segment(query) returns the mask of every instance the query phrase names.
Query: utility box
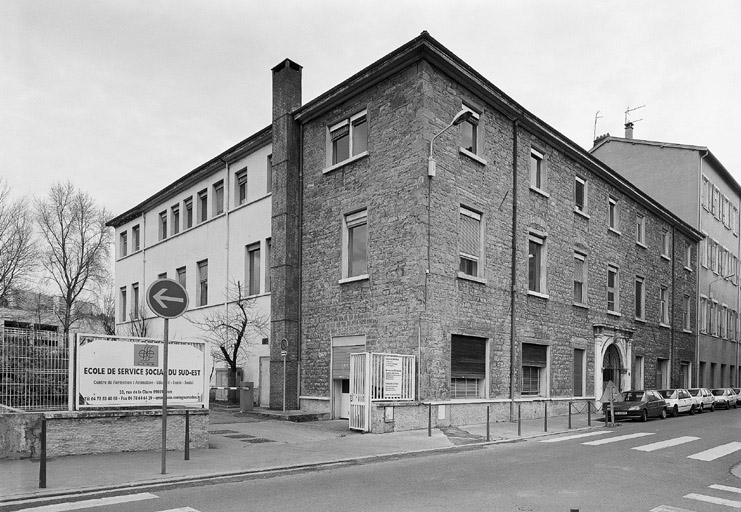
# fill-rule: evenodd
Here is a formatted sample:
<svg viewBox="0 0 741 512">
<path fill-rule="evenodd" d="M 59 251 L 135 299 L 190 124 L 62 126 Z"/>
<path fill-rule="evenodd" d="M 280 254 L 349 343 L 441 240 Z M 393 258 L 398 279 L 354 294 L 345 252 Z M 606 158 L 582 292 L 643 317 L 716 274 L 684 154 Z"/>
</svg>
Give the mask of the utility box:
<svg viewBox="0 0 741 512">
<path fill-rule="evenodd" d="M 239 391 L 240 395 L 240 412 L 245 412 L 253 410 L 254 398 L 254 382 L 241 382 L 241 386 Z"/>
</svg>

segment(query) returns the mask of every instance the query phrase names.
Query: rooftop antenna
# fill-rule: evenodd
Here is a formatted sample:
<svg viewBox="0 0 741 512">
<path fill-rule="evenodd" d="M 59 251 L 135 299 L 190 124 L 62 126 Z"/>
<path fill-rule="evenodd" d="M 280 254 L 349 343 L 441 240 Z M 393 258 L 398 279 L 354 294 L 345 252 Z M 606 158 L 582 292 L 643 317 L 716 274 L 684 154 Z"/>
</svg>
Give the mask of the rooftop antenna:
<svg viewBox="0 0 741 512">
<path fill-rule="evenodd" d="M 643 120 L 643 118 L 634 120 L 633 121 L 629 121 L 629 113 L 642 108 L 646 107 L 646 105 L 640 105 L 642 106 L 632 108 L 628 107 L 627 108 L 625 112 L 625 124 L 638 122 Z"/>
<path fill-rule="evenodd" d="M 602 117 L 604 116 L 599 116 L 600 112 L 599 110 L 595 113 L 594 126 L 593 141 L 596 140 L 597 125 L 598 119 L 604 118 Z"/>
</svg>

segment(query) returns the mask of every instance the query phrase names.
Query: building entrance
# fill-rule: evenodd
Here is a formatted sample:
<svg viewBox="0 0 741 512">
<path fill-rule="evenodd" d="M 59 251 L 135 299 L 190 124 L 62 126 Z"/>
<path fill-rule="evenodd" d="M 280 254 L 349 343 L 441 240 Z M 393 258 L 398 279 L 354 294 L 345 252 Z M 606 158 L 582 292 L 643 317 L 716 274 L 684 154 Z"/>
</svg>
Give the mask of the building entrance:
<svg viewBox="0 0 741 512">
<path fill-rule="evenodd" d="M 619 351 L 613 343 L 607 349 L 603 361 L 602 373 L 603 375 L 603 389 L 606 389 L 607 382 L 611 381 L 616 385 L 619 391 L 623 391 L 621 380 L 621 375 L 623 372 L 623 368 Z"/>
</svg>

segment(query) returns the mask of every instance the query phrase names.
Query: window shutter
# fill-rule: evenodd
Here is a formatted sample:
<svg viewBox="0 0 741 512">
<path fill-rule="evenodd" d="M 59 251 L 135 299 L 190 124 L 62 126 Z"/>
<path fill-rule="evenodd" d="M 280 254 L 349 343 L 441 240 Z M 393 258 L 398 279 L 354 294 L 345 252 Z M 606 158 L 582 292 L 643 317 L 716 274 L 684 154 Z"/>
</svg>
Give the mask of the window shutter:
<svg viewBox="0 0 741 512">
<path fill-rule="evenodd" d="M 462 214 L 460 216 L 460 252 L 477 257 L 479 256 L 480 248 L 480 221 L 466 215 Z"/>
<path fill-rule="evenodd" d="M 522 366 L 546 367 L 547 355 L 547 345 L 541 345 L 522 343 Z"/>
<path fill-rule="evenodd" d="M 451 341 L 451 378 L 461 378 L 484 379 L 486 372 L 486 339 L 473 337 L 453 335 Z"/>
</svg>

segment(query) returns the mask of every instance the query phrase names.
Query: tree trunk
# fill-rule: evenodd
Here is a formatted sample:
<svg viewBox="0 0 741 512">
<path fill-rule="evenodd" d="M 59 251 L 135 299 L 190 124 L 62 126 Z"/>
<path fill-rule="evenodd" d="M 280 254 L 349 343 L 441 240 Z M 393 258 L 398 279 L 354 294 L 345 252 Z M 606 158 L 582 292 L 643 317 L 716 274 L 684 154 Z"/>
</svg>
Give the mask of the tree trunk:
<svg viewBox="0 0 741 512">
<path fill-rule="evenodd" d="M 228 386 L 231 388 L 238 387 L 241 383 L 237 381 L 237 373 L 236 368 L 229 368 L 228 375 Z M 229 389 L 227 394 L 229 403 L 235 404 L 239 404 L 239 390 Z"/>
</svg>

